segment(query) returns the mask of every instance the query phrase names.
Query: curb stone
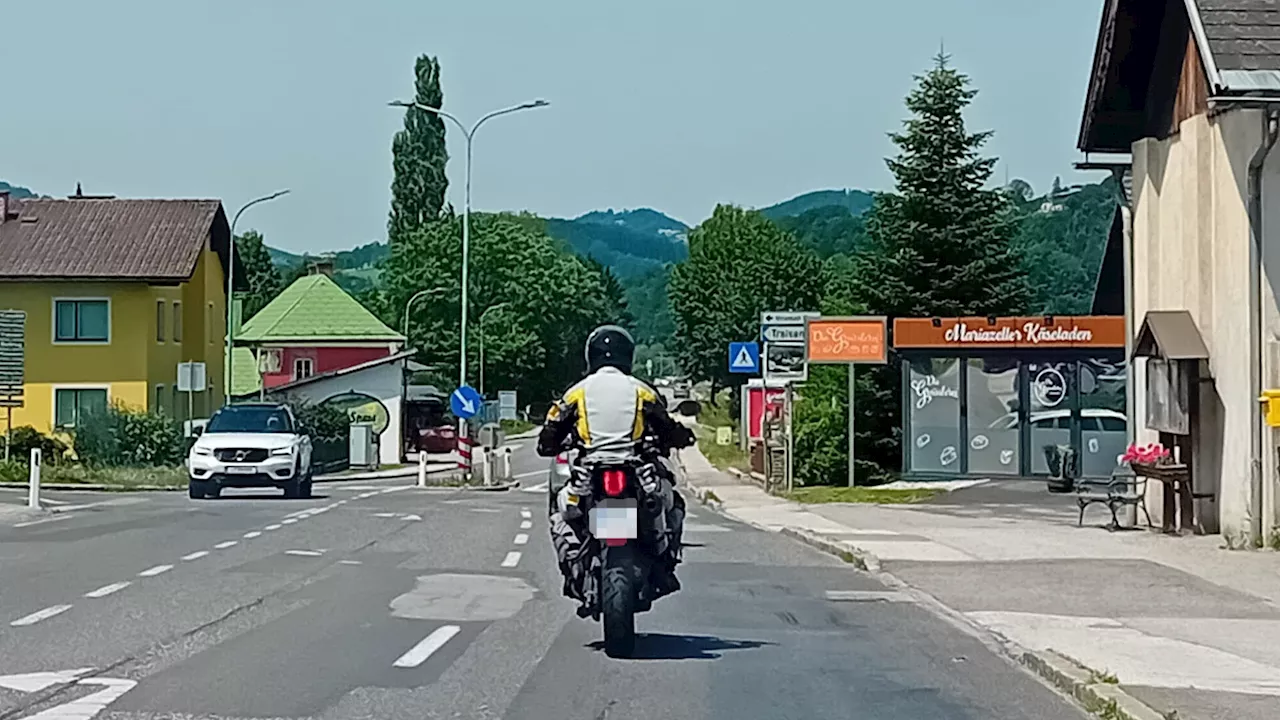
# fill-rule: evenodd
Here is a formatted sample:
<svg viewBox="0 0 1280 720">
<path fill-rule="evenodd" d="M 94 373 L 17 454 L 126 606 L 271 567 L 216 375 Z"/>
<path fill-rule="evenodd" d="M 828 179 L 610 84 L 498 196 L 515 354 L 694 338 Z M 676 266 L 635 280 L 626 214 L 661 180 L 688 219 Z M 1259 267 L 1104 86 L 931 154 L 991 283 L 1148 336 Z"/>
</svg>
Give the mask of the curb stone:
<svg viewBox="0 0 1280 720">
<path fill-rule="evenodd" d="M 847 542 L 834 540 L 818 533 L 791 526 L 787 526 L 780 529 L 780 533 L 822 551 L 835 556 L 863 571 L 876 573 L 880 572 L 881 567 L 879 559 L 873 554 L 865 551 Z"/>
<path fill-rule="evenodd" d="M 1135 699 L 1117 685 L 1094 681 L 1092 671 L 1053 650 L 1041 652 L 1023 651 L 1015 656 L 1022 665 L 1072 698 L 1089 711 L 1109 720 L 1167 720 L 1172 716 L 1159 712 Z"/>
<path fill-rule="evenodd" d="M 1173 720 L 1178 715 L 1161 713 L 1126 693 L 1119 685 L 1095 681 L 1094 672 L 1077 662 L 1052 650 L 1041 652 L 1026 650 L 1015 645 L 991 630 L 972 621 L 960 613 L 913 588 L 892 574 L 882 570 L 879 559 L 873 554 L 860 549 L 848 542 L 836 540 L 808 530 L 788 526 L 781 528 L 780 533 L 839 558 L 860 570 L 878 574 L 892 586 L 910 590 L 930 601 L 925 603 L 954 623 L 962 624 L 984 636 L 996 636 L 998 641 L 993 647 L 1068 696 L 1088 711 L 1107 720 Z"/>
</svg>

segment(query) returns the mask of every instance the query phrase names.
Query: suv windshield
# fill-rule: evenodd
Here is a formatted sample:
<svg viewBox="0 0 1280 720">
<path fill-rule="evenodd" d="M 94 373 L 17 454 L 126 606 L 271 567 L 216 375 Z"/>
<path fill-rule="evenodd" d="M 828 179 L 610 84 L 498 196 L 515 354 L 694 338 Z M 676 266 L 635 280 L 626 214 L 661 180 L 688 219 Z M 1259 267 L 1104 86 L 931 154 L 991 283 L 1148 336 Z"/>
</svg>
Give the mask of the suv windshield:
<svg viewBox="0 0 1280 720">
<path fill-rule="evenodd" d="M 287 410 L 277 407 L 249 406 L 233 406 L 220 409 L 211 417 L 204 432 L 209 433 L 288 433 L 294 431 Z"/>
</svg>

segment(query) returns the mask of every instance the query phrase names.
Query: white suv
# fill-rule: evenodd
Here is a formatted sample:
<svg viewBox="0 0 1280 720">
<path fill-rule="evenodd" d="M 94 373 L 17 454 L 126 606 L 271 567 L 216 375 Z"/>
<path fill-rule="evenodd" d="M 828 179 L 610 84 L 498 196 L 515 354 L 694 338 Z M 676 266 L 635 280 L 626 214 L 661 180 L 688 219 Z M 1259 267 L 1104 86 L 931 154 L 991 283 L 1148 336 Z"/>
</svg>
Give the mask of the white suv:
<svg viewBox="0 0 1280 720">
<path fill-rule="evenodd" d="M 281 487 L 288 498 L 310 498 L 312 482 L 312 444 L 309 436 L 301 431 L 293 414 L 287 406 L 271 403 L 249 403 L 226 406 L 215 412 L 193 445 L 188 456 L 189 496 L 194 499 L 218 497 L 223 487 Z"/>
</svg>

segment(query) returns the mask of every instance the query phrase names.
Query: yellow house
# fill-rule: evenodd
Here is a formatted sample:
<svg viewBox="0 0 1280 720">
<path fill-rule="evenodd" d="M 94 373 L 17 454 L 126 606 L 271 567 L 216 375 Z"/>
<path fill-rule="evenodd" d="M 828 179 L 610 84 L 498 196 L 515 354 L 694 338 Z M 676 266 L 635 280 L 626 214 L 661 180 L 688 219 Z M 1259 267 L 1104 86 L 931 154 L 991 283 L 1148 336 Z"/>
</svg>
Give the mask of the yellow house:
<svg viewBox="0 0 1280 720">
<path fill-rule="evenodd" d="M 78 194 L 66 199 L 17 199 L 0 192 L 0 309 L 25 311 L 25 349 L 23 405 L 13 411 L 13 426 L 29 425 L 43 432 L 71 429 L 83 411 L 112 402 L 164 412 L 178 419 L 205 417 L 222 403 L 225 324 L 225 264 L 231 235 L 226 216 L 218 200 L 137 200 L 86 196 Z M 207 388 L 189 396 L 177 390 L 177 366 L 186 360 L 206 363 Z"/>
</svg>

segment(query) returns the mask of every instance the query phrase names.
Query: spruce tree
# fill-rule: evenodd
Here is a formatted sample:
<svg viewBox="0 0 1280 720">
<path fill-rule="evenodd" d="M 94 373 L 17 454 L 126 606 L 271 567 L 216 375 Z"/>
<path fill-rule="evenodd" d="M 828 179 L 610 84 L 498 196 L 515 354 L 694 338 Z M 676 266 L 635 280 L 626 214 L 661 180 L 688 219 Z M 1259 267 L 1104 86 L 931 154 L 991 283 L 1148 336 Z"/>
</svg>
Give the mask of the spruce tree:
<svg viewBox="0 0 1280 720">
<path fill-rule="evenodd" d="M 990 132 L 967 133 L 962 113 L 976 95 L 966 76 L 949 67 L 947 55 L 938 55 L 933 70 L 920 78 L 905 102 L 913 117 L 904 122 L 904 131 L 890 136 L 900 150 L 898 156 L 886 161 L 895 178 L 895 192 L 878 196 L 867 220 L 868 250 L 859 256 L 860 297 L 871 312 L 893 316 L 963 316 L 1008 315 L 1026 312 L 1029 296 L 1023 261 L 1016 247 L 1017 219 L 1008 197 L 986 185 L 998 159 L 981 156 L 979 151 L 991 136 Z"/>
<path fill-rule="evenodd" d="M 438 115 L 415 108 L 405 108 L 404 129 L 395 134 L 392 147 L 394 176 L 392 183 L 392 198 L 388 229 L 388 242 L 393 247 L 408 235 L 441 217 L 448 183 L 446 172 L 448 157 L 444 119 Z M 443 96 L 440 81 L 440 65 L 436 58 L 424 54 L 415 62 L 415 102 L 429 107 L 442 108 Z"/>
</svg>

